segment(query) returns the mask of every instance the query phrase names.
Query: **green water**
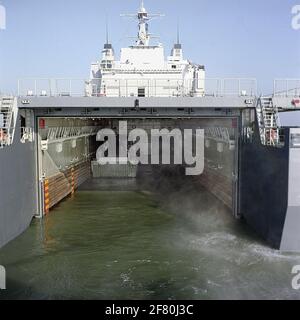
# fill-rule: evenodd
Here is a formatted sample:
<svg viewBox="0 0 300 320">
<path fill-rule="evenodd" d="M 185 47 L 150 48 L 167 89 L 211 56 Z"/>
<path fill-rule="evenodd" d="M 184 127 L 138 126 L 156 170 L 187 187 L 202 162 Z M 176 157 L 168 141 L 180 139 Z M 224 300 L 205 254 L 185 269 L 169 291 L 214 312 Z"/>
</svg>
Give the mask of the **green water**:
<svg viewBox="0 0 300 320">
<path fill-rule="evenodd" d="M 190 188 L 158 196 L 138 190 L 118 191 L 110 186 L 109 191 L 99 188 L 89 188 L 81 190 L 72 198 L 67 199 L 55 208 L 43 221 L 35 220 L 27 231 L 0 251 L 0 263 L 7 268 L 7 291 L 0 291 L 0 298 L 5 299 L 300 299 L 300 291 L 293 290 L 291 286 L 292 277 L 291 270 L 295 264 L 300 264 L 300 255 L 285 255 L 271 249 L 240 222 L 234 220 L 226 209 L 211 196 L 204 192 Z"/>
</svg>

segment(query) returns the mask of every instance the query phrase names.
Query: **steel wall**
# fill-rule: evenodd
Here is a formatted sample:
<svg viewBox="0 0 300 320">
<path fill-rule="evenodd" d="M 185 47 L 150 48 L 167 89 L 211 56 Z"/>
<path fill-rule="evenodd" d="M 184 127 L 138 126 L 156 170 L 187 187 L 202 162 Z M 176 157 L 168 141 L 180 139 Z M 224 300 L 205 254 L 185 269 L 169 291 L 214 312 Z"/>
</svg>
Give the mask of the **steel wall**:
<svg viewBox="0 0 300 320">
<path fill-rule="evenodd" d="M 36 159 L 35 144 L 27 142 L 23 145 L 20 141 L 21 134 L 19 121 L 18 120 L 13 144 L 0 150 L 0 248 L 26 230 L 35 214 L 37 214 L 37 207 L 36 176 Z"/>
<path fill-rule="evenodd" d="M 284 148 L 279 148 L 264 146 L 260 143 L 260 138 L 257 130 L 253 143 L 242 143 L 240 150 L 239 211 L 241 215 L 252 228 L 274 248 L 279 249 L 280 247 L 286 217 L 288 202 L 289 164 L 289 129 L 285 129 L 285 135 L 286 139 Z"/>
<path fill-rule="evenodd" d="M 289 169 L 288 200 L 288 207 L 286 217 L 280 249 L 286 252 L 300 252 L 300 190 L 300 150 L 299 145 L 295 146 L 291 142 L 289 153 Z M 300 136 L 300 128 L 290 128 L 290 136 L 295 135 Z"/>
<path fill-rule="evenodd" d="M 91 177 L 91 165 L 90 161 L 86 161 L 75 165 L 71 168 L 51 177 L 46 177 L 44 184 L 44 213 L 47 214 L 49 210 L 69 195 L 74 194 L 75 190 L 84 182 Z"/>
</svg>

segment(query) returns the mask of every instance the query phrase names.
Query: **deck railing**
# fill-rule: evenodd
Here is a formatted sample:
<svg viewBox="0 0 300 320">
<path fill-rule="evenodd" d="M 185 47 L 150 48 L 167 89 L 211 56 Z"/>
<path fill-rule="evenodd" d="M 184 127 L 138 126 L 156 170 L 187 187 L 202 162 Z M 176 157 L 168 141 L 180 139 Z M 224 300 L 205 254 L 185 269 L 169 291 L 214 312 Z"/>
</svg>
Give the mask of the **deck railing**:
<svg viewBox="0 0 300 320">
<path fill-rule="evenodd" d="M 275 79 L 274 82 L 274 96 L 279 97 L 300 97 L 300 79 Z"/>
<path fill-rule="evenodd" d="M 186 96 L 212 96 L 216 97 L 229 96 L 257 96 L 257 81 L 253 78 L 228 78 L 224 79 L 218 78 L 208 78 L 204 80 L 195 79 L 191 80 L 159 79 L 149 79 L 145 78 L 133 79 L 126 79 L 122 80 L 115 78 L 95 79 L 91 80 L 63 78 L 59 79 L 51 79 L 41 78 L 39 79 L 27 78 L 18 80 L 18 96 L 27 97 L 25 96 L 45 97 L 50 96 L 55 97 L 59 96 L 68 97 L 80 97 L 89 96 L 100 97 L 104 96 L 123 97 L 138 96 L 138 92 L 137 88 L 141 87 L 144 88 L 144 97 L 163 97 Z M 204 84 L 204 88 L 199 88 L 202 81 Z"/>
<path fill-rule="evenodd" d="M 33 142 L 34 140 L 35 135 L 34 130 L 32 127 L 21 127 L 21 143 L 23 143 L 23 144 L 27 142 Z"/>
</svg>

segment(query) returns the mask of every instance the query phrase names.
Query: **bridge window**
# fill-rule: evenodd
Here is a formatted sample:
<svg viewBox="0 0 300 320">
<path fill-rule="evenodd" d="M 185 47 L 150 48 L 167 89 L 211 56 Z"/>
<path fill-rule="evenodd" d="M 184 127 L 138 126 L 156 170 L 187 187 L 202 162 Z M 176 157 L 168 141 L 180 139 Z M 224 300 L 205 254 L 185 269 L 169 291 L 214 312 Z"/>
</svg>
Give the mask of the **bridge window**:
<svg viewBox="0 0 300 320">
<path fill-rule="evenodd" d="M 145 97 L 145 88 L 138 88 L 138 97 Z"/>
</svg>

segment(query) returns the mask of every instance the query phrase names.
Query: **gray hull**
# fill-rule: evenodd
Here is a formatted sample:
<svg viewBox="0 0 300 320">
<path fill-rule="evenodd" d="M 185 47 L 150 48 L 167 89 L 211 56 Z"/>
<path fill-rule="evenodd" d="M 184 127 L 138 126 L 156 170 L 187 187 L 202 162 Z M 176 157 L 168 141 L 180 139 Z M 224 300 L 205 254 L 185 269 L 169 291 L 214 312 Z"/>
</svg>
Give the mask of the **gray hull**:
<svg viewBox="0 0 300 320">
<path fill-rule="evenodd" d="M 14 142 L 11 146 L 0 151 L 0 232 L 0 247 L 3 246 L 26 230 L 37 211 L 37 205 L 38 201 L 36 185 L 36 154 L 34 144 L 23 144 L 16 138 Z M 20 125 L 17 121 L 16 136 L 20 138 Z"/>
</svg>

